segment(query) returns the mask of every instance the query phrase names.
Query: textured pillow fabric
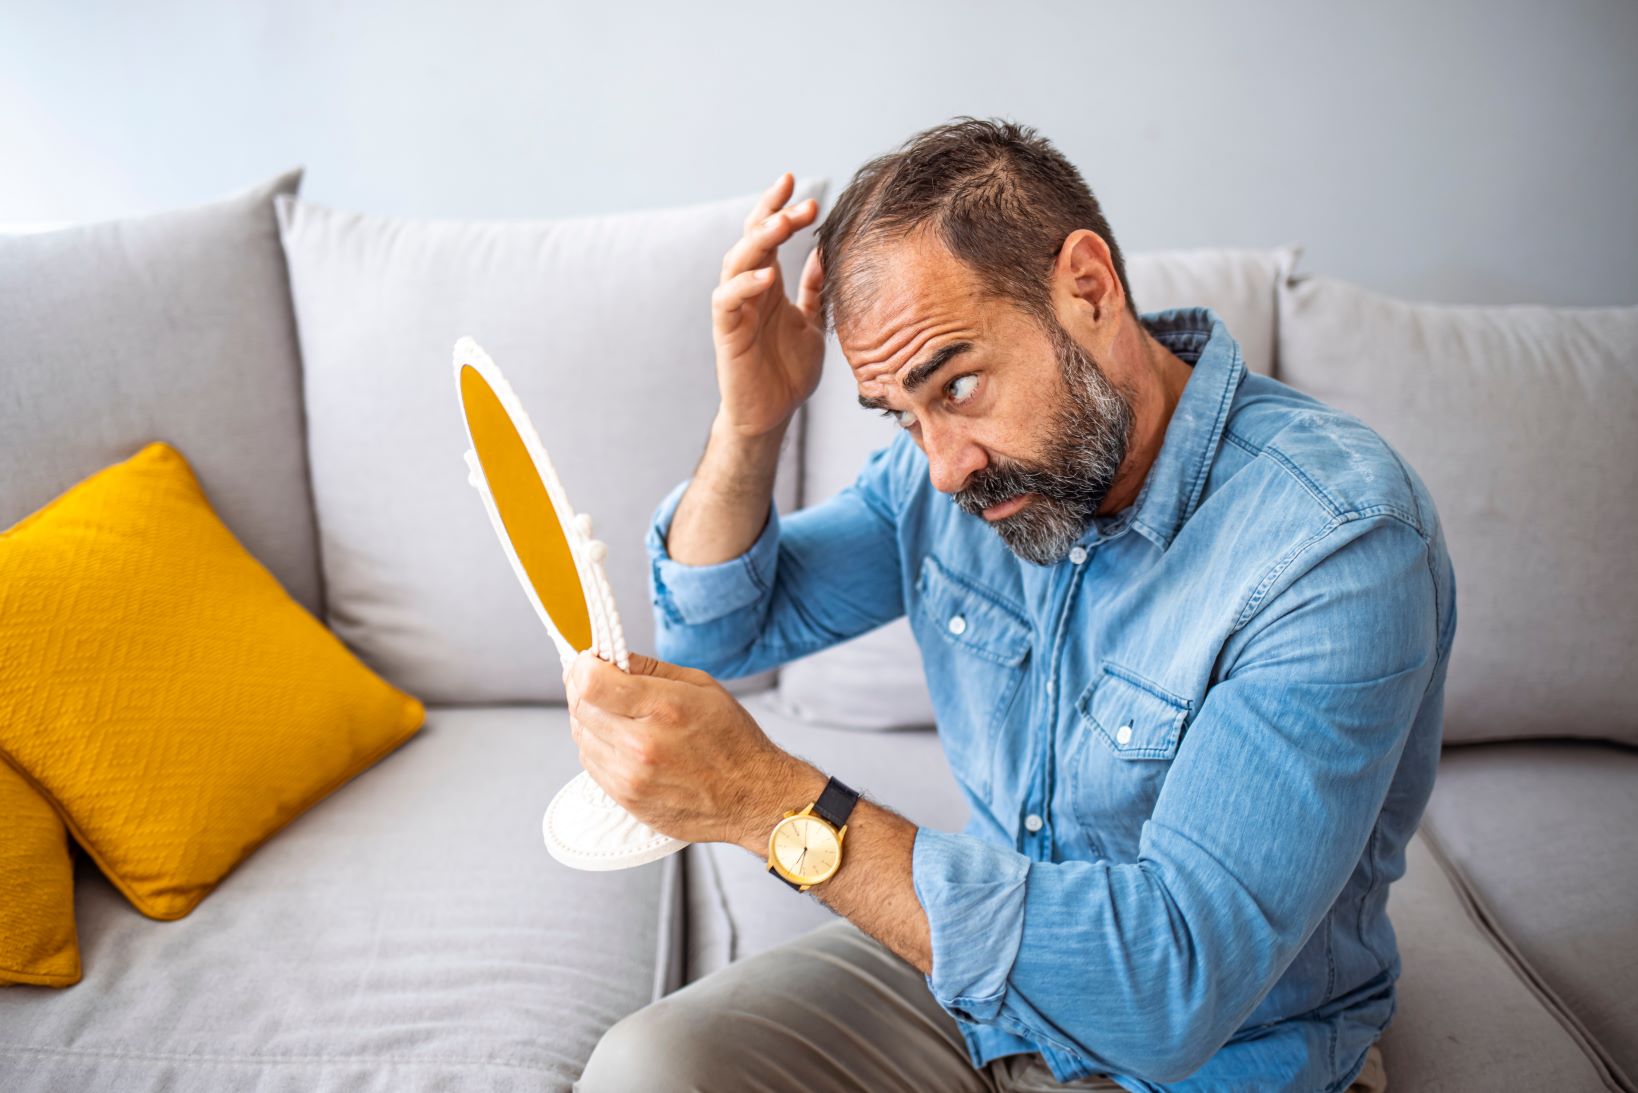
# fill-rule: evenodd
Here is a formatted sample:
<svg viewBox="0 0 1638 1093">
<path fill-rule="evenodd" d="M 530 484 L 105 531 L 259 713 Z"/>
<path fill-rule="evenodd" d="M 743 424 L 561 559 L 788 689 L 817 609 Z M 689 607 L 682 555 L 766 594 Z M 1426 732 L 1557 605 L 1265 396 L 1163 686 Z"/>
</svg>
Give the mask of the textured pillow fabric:
<svg viewBox="0 0 1638 1093">
<path fill-rule="evenodd" d="M 785 715 L 818 724 L 849 728 L 878 729 L 934 724 L 917 643 L 903 618 L 835 646 L 792 662 L 780 669 L 775 701 Z M 1299 259 L 1301 246 L 1291 244 L 1269 250 L 1202 249 L 1140 253 L 1127 256 L 1127 272 L 1133 301 L 1142 313 L 1198 304 L 1214 308 L 1239 342 L 1249 370 L 1271 374 L 1275 352 L 1277 286 Z M 828 343 L 824 378 L 804 410 L 801 505 L 815 505 L 853 482 L 871 451 L 889 442 L 895 426 L 858 407 L 856 382 L 834 335 Z"/>
<path fill-rule="evenodd" d="M 1280 379 L 1367 422 L 1406 458 L 1428 485 L 1440 514 L 1458 583 L 1458 630 L 1447 680 L 1445 740 L 1452 743 L 1526 737 L 1584 737 L 1638 744 L 1638 694 L 1632 687 L 1633 666 L 1638 663 L 1638 582 L 1633 579 L 1631 557 L 1638 526 L 1638 308 L 1458 307 L 1404 302 L 1331 278 L 1297 278 L 1281 290 Z"/>
<path fill-rule="evenodd" d="M 64 987 L 81 981 L 82 971 L 74 908 L 73 864 L 66 830 L 50 804 L 17 772 L 0 760 L 0 983 Z"/>
<path fill-rule="evenodd" d="M 564 701 L 558 655 L 508 564 L 461 457 L 467 445 L 451 371 L 451 349 L 462 334 L 474 337 L 501 367 L 540 434 L 573 506 L 592 517 L 595 535 L 609 545 L 605 565 L 632 651 L 653 651 L 644 536 L 655 503 L 696 465 L 718 404 L 709 306 L 725 254 L 740 236 L 757 194 L 680 208 L 551 220 L 475 221 L 397 219 L 348 213 L 289 198 L 276 202 L 291 277 L 304 365 L 308 430 L 329 625 L 374 668 L 433 703 Z M 786 293 L 792 294 L 813 239 L 810 227 L 780 248 Z M 783 510 L 795 505 L 795 429 L 775 495 Z M 825 182 L 798 180 L 791 201 L 823 197 Z M 768 686 L 771 672 L 730 683 L 740 693 Z"/>
<path fill-rule="evenodd" d="M 318 614 L 321 598 L 317 544 L 303 435 L 300 362 L 289 285 L 272 204 L 273 195 L 296 192 L 303 172 L 297 167 L 227 198 L 189 208 L 0 239 L 0 530 L 21 519 L 91 474 L 129 455 L 154 437 L 163 437 L 186 453 L 224 522 L 300 604 Z"/>
<path fill-rule="evenodd" d="M 0 755 L 49 800 L 83 847 L 138 910 L 156 919 L 183 918 L 243 859 L 281 827 L 417 732 L 425 716 L 421 702 L 374 675 L 280 585 L 219 520 L 182 454 L 157 440 L 87 479 L 0 536 Z"/>
</svg>

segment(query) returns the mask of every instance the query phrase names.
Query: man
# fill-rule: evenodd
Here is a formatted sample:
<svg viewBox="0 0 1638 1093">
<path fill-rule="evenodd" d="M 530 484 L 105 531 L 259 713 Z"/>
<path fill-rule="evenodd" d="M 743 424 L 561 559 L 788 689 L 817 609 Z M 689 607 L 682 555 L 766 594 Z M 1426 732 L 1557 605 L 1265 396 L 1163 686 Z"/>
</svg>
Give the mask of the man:
<svg viewBox="0 0 1638 1093">
<path fill-rule="evenodd" d="M 616 1023 L 593 1052 L 580 1090 L 1384 1089 L 1377 1039 L 1392 1015 L 1399 958 L 1384 906 L 1435 777 L 1445 672 L 1455 628 L 1454 577 L 1434 507 L 1420 478 L 1365 425 L 1246 367 L 1230 331 L 1205 307 L 1138 313 L 1114 236 L 1079 173 L 1028 127 L 962 117 L 863 167 L 824 222 L 793 305 L 780 287 L 776 247 L 818 214 L 812 201 L 786 209 L 792 178 L 775 181 L 727 257 L 712 301 L 721 405 L 697 471 L 662 500 L 648 537 L 660 652 L 676 663 L 637 657 L 630 676 L 585 654 L 565 675 L 581 757 L 597 781 L 646 823 L 687 840 L 736 842 L 770 863 L 771 882 L 804 885 L 844 918 L 704 978 Z M 712 675 L 736 678 L 814 651 L 908 614 L 921 648 L 942 741 L 973 812 L 962 833 L 923 830 L 774 746 Z M 790 418 L 817 386 L 825 331 L 834 328 L 865 405 L 903 426 L 845 491 L 781 520 L 771 502 L 776 455 Z"/>
</svg>

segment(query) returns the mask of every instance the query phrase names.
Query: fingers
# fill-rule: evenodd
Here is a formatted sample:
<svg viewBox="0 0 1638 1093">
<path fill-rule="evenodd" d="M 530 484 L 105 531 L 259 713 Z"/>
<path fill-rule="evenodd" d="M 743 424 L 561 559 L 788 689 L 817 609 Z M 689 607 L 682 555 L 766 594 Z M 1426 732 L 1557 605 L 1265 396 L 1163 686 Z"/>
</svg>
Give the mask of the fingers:
<svg viewBox="0 0 1638 1093">
<path fill-rule="evenodd" d="M 582 715 L 583 720 L 590 720 L 591 712 L 587 707 L 625 717 L 643 717 L 649 712 L 655 686 L 654 682 L 636 678 L 587 650 L 577 656 L 563 675 L 572 710 Z"/>
<path fill-rule="evenodd" d="M 699 684 L 715 682 L 710 674 L 695 668 L 679 665 L 636 653 L 628 653 L 629 671 L 631 675 L 656 677 L 690 683 Z"/>
<path fill-rule="evenodd" d="M 820 294 L 824 279 L 824 275 L 818 250 L 816 246 L 808 255 L 801 277 L 798 294 L 798 306 L 809 321 L 818 324 L 820 320 Z"/>
<path fill-rule="evenodd" d="M 723 260 L 721 280 L 726 281 L 745 271 L 765 265 L 783 243 L 796 231 L 812 223 L 817 216 L 818 204 L 816 199 L 808 198 L 796 205 L 771 214 L 747 228 L 742 238 L 731 247 Z"/>
<path fill-rule="evenodd" d="M 594 774 L 594 778 L 607 792 L 608 788 L 597 775 L 619 768 L 619 747 L 603 734 L 571 715 L 571 729 L 582 767 Z"/>
<path fill-rule="evenodd" d="M 624 671 L 586 650 L 573 660 L 564 674 L 564 682 L 572 711 L 589 722 L 600 714 L 632 719 L 666 715 L 661 708 L 680 696 L 670 688 L 670 684 L 715 685 L 710 673 L 636 653 L 628 653 L 629 671 Z"/>
<path fill-rule="evenodd" d="M 589 748 L 595 749 L 599 744 L 606 748 L 617 748 L 625 729 L 617 723 L 617 718 L 598 707 L 585 702 L 577 702 L 570 705 L 571 733 L 576 744 L 584 751 Z"/>
<path fill-rule="evenodd" d="M 771 269 L 748 270 L 721 284 L 714 289 L 711 295 L 713 322 L 719 333 L 728 334 L 738 326 L 741 309 L 747 301 L 763 294 L 774 282 Z"/>
<path fill-rule="evenodd" d="M 763 220 L 786 203 L 794 187 L 794 176 L 787 171 L 782 173 L 764 192 L 748 214 L 743 224 L 744 231 L 749 232 L 754 225 Z"/>
</svg>

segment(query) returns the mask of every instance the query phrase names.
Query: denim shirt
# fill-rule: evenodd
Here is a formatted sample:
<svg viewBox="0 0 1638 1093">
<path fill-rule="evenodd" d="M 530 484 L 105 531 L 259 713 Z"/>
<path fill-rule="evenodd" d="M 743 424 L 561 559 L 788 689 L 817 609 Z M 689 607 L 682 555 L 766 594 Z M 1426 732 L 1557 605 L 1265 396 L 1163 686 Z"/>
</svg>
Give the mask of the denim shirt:
<svg viewBox="0 0 1638 1093">
<path fill-rule="evenodd" d="M 972 814 L 961 833 L 917 829 L 911 877 L 932 935 L 931 994 L 957 1020 L 975 1068 L 998 1056 L 1039 1050 L 1058 1081 L 1107 1072 L 1127 1089 L 1346 1089 L 1394 1012 L 1399 956 L 1385 905 L 1430 792 L 1439 753 L 1445 673 L 1456 624 L 1454 575 L 1430 493 L 1404 459 L 1361 421 L 1245 366 L 1238 344 L 1212 309 L 1182 308 L 1142 314 L 1144 327 L 1193 368 L 1138 495 L 1124 510 L 1094 519 L 1066 560 L 1046 568 L 1016 558 L 987 524 L 932 487 L 926 457 L 904 432 L 873 453 L 850 487 L 782 519 L 771 504 L 762 533 L 741 557 L 696 567 L 669 558 L 664 540 L 687 479 L 662 499 L 647 535 L 658 656 L 730 679 L 780 665 L 908 614 L 921 653 L 942 745 Z"/>
</svg>

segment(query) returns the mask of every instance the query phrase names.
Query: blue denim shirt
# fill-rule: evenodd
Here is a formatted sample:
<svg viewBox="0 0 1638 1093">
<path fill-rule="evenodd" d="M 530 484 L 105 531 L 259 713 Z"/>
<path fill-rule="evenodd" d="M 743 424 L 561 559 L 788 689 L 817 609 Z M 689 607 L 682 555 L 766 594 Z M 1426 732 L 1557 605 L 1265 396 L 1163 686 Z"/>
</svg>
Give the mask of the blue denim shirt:
<svg viewBox="0 0 1638 1093">
<path fill-rule="evenodd" d="M 659 656 L 730 679 L 781 664 L 907 615 L 920 648 L 943 748 L 972 811 L 961 833 L 917 829 L 911 877 L 932 932 L 931 994 L 958 1021 L 975 1068 L 997 1056 L 1039 1050 L 1060 1082 L 1103 1071 L 1129 1089 L 1345 1089 L 1394 1011 L 1399 955 L 1384 905 L 1435 779 L 1445 675 L 1456 623 L 1454 575 L 1434 505 L 1420 477 L 1364 423 L 1245 366 L 1239 346 L 1210 308 L 1144 313 L 1143 325 L 1193 369 L 1138 496 L 1125 510 L 1095 519 L 1066 560 L 1045 568 L 1016 558 L 987 525 L 931 486 L 926 458 L 905 432 L 872 454 L 852 486 L 781 519 L 771 504 L 764 530 L 742 557 L 695 567 L 669 559 L 663 543 L 686 480 L 662 499 L 647 537 Z"/>
</svg>

